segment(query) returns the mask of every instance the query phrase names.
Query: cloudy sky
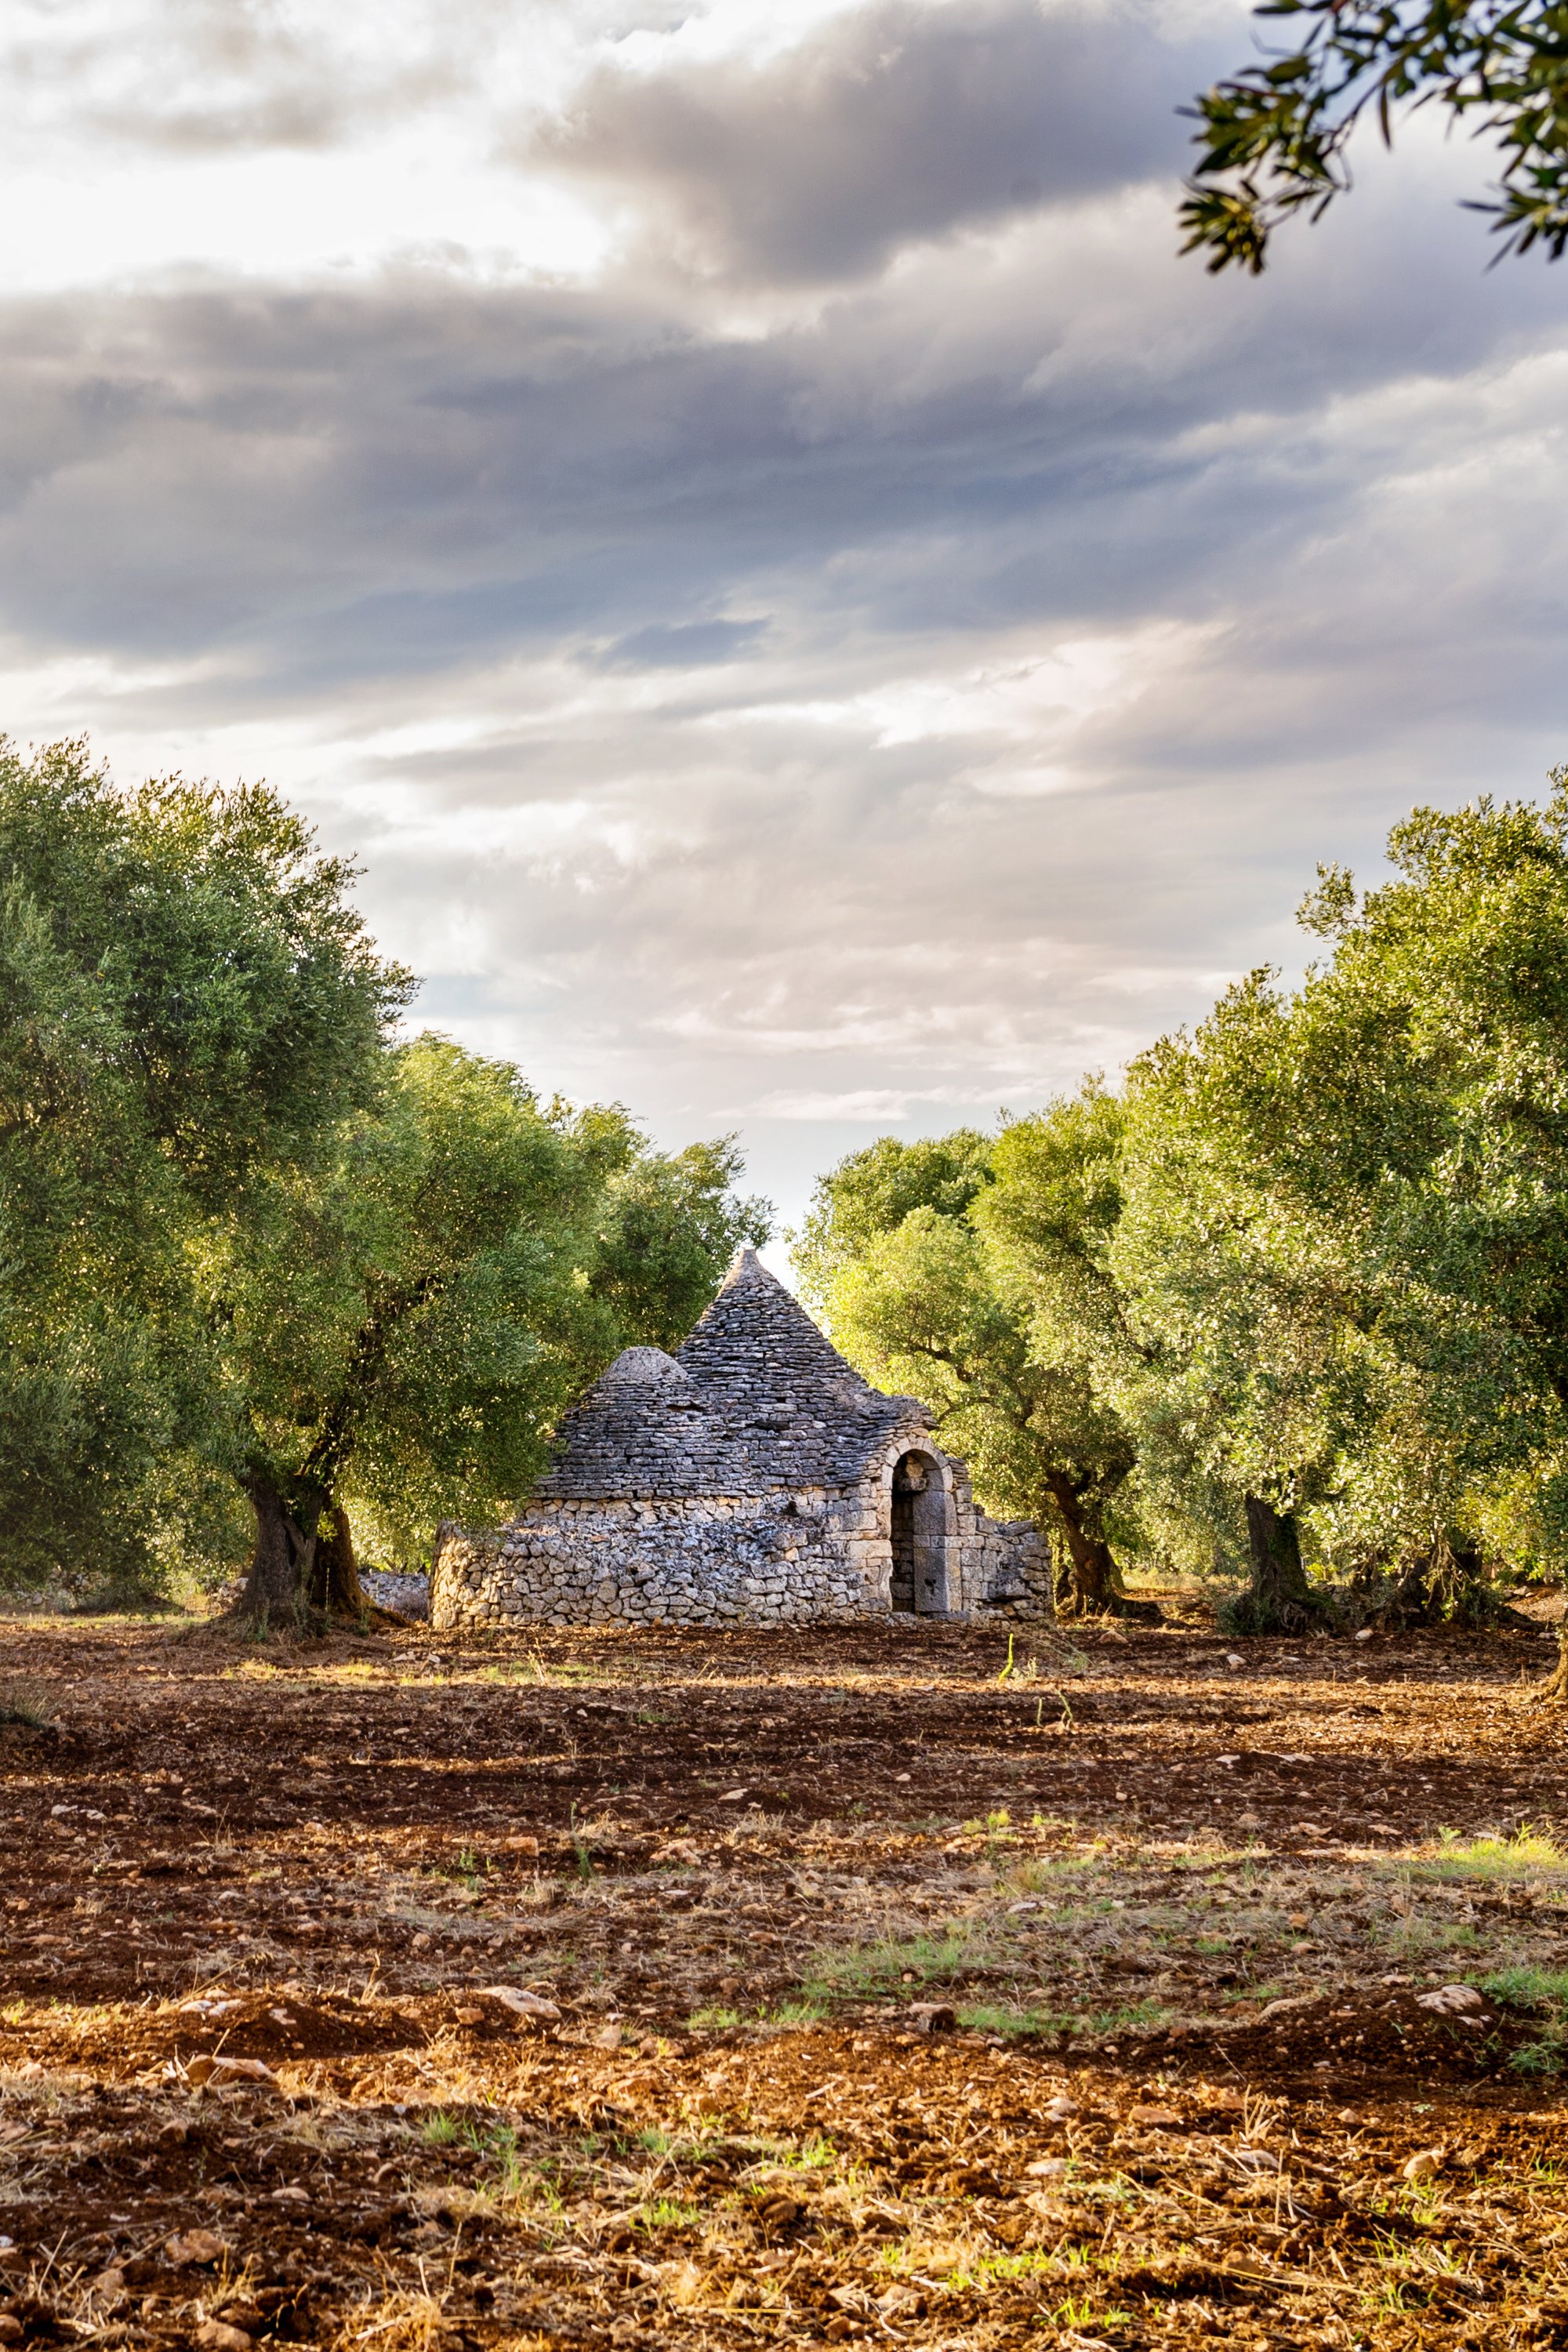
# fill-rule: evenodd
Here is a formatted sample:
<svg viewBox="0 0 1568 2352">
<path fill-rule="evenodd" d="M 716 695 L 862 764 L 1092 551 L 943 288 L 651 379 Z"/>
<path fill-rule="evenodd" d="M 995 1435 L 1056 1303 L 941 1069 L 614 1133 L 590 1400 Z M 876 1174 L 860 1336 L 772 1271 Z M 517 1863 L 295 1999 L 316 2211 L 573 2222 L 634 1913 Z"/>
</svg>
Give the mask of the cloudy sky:
<svg viewBox="0 0 1568 2352">
<path fill-rule="evenodd" d="M 1369 143 L 1342 215 L 1288 236 L 1263 282 L 1213 278 L 1178 254 L 1173 212 L 1190 93 L 1249 53 L 1248 19 L 1230 0 L 5 0 L 0 26 L 8 102 L 0 207 L 0 651 L 6 729 L 24 741 L 87 731 L 118 772 L 268 776 L 365 864 L 363 899 L 383 942 L 426 975 L 424 1016 L 555 1089 L 627 1100 L 665 1142 L 738 1127 L 757 1182 L 795 1215 L 816 1170 L 888 1129 L 909 1136 L 1024 1107 L 1201 1012 L 1229 974 L 1300 954 L 1290 915 L 1321 857 L 1373 868 L 1386 824 L 1417 799 L 1533 792 L 1568 749 L 1568 265 L 1487 265 L 1485 152 L 1419 126 L 1391 169 Z"/>
</svg>

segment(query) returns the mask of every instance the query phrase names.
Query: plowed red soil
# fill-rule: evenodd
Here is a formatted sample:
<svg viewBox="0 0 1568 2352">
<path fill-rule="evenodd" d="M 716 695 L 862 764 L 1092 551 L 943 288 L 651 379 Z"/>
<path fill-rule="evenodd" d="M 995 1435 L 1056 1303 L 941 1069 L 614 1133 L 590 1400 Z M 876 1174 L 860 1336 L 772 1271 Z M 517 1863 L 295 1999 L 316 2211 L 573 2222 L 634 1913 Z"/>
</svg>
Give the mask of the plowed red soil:
<svg viewBox="0 0 1568 2352">
<path fill-rule="evenodd" d="M 1006 1636 L 935 1624 L 761 1635 L 559 1633 L 460 1644 L 421 1632 L 247 1650 L 209 1629 L 13 1620 L 0 1629 L 0 2342 L 430 2347 L 903 2343 L 924 2345 L 1568 2345 L 1568 2215 L 1559 2067 L 1568 2012 L 1568 1827 L 1561 1714 L 1533 1703 L 1548 1636 L 1227 1643 L 1190 1627 Z"/>
</svg>

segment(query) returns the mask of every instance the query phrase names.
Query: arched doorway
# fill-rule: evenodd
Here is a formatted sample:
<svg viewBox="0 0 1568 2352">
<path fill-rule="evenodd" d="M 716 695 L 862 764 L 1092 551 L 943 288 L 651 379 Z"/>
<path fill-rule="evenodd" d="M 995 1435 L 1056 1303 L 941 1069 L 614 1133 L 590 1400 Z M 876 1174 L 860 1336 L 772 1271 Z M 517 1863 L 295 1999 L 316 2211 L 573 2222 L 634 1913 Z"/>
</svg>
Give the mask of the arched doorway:
<svg viewBox="0 0 1568 2352">
<path fill-rule="evenodd" d="M 946 1565 L 947 1497 L 941 1467 L 931 1456 L 913 1451 L 900 1457 L 892 1473 L 890 1538 L 892 1556 L 890 1598 L 894 1612 L 941 1614 L 948 1608 Z"/>
</svg>

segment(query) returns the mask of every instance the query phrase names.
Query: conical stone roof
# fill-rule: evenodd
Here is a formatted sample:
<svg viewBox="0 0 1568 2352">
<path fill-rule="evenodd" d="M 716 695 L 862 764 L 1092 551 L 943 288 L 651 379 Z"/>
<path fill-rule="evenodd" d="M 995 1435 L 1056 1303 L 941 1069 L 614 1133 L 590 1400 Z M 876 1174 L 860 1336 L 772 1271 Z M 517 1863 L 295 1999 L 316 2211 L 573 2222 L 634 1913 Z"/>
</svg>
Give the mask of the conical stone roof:
<svg viewBox="0 0 1568 2352">
<path fill-rule="evenodd" d="M 925 1410 L 910 1399 L 888 1397 L 871 1388 L 835 1349 L 794 1297 L 749 1248 L 739 1253 L 720 1292 L 673 1359 L 649 1349 L 627 1350 L 562 1423 L 555 1465 L 534 1490 L 539 1498 L 617 1499 L 744 1495 L 853 1485 L 900 1429 L 915 1437 L 930 1425 Z"/>
</svg>

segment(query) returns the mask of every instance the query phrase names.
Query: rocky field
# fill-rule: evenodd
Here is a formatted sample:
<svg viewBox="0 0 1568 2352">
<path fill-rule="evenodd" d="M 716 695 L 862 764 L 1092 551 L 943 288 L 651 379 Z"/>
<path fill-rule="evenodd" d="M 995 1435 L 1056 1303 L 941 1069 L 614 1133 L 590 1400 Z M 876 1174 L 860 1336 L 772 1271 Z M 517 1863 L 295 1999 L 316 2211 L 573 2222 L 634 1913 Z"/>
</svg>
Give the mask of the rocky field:
<svg viewBox="0 0 1568 2352">
<path fill-rule="evenodd" d="M 1568 2185 L 1560 2069 L 1568 2014 L 1568 1857 L 1561 1718 L 1531 1701 L 1553 1650 L 1544 1635 L 1229 1644 L 1192 1628 L 1020 1635 L 931 1624 L 769 1635 L 557 1633 L 453 1646 L 426 1630 L 294 1648 L 238 1646 L 210 1628 L 31 1620 L 0 1624 L 0 2343 L 463 2347 L 901 2344 L 935 2347 L 1568 2345 Z"/>
</svg>

